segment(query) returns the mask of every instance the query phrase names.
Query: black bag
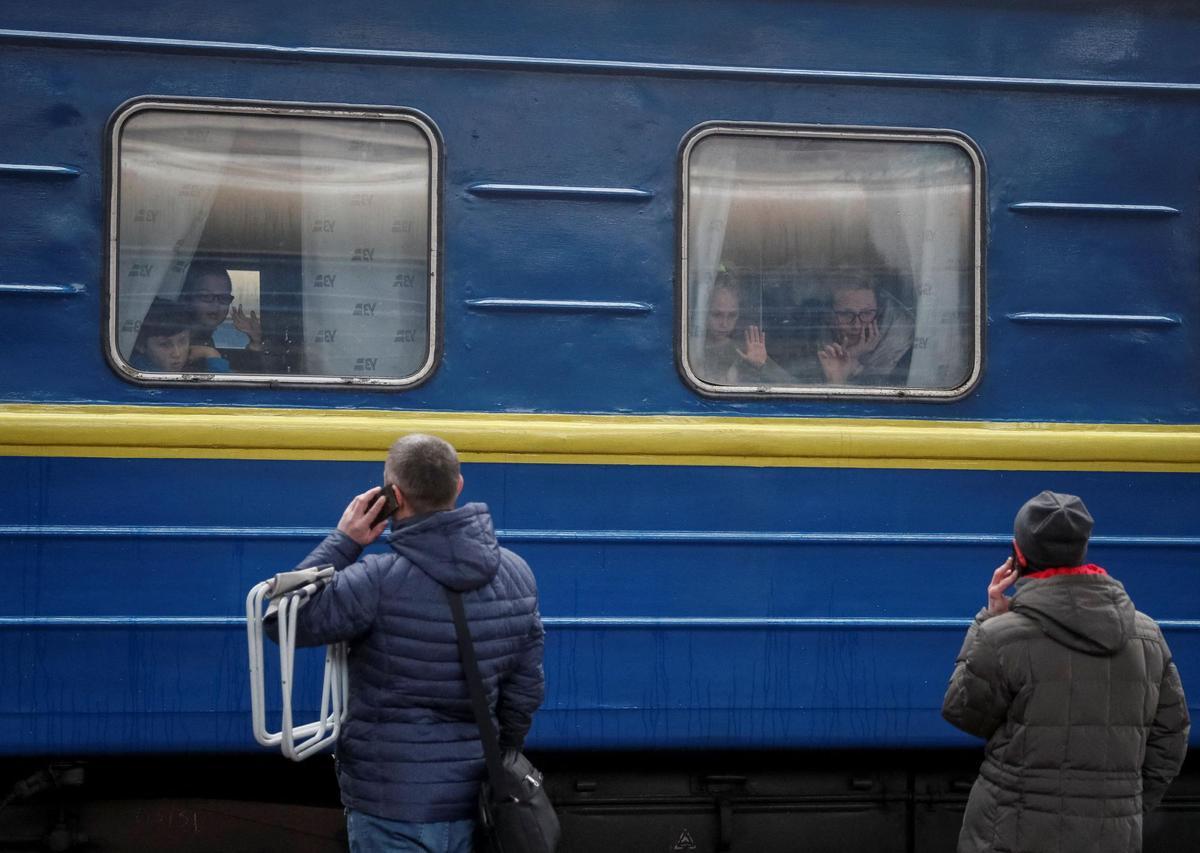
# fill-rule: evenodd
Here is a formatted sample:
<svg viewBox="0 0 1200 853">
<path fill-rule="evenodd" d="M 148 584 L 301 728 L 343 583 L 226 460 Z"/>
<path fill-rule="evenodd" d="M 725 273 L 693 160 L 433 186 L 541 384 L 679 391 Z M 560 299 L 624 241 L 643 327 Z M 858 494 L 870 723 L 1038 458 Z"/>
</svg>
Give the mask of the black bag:
<svg viewBox="0 0 1200 853">
<path fill-rule="evenodd" d="M 543 776 L 524 755 L 514 750 L 501 754 L 497 735 L 493 725 L 460 593 L 445 588 L 455 624 L 460 655 L 488 769 L 488 778 L 481 788 L 479 826 L 481 837 L 477 853 L 555 853 L 561 834 L 558 818 L 543 787 Z"/>
</svg>

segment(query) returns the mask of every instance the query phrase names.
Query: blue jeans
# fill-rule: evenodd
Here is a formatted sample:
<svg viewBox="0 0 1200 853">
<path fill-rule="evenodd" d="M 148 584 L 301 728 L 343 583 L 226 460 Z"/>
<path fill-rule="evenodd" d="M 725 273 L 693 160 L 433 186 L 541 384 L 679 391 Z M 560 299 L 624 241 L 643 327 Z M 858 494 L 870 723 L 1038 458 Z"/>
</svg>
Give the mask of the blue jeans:
<svg viewBox="0 0 1200 853">
<path fill-rule="evenodd" d="M 347 825 L 350 853 L 473 853 L 473 839 L 475 820 L 465 820 L 448 822 L 418 823 L 384 819 L 351 809 L 347 809 Z"/>
</svg>

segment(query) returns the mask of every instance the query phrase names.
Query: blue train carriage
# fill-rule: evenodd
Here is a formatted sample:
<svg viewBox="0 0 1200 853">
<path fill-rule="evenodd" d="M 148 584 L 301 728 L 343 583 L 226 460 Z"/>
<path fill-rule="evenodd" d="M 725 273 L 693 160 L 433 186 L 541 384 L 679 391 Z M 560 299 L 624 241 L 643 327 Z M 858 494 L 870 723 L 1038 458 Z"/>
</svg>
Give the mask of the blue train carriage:
<svg viewBox="0 0 1200 853">
<path fill-rule="evenodd" d="M 0 601 L 0 752 L 12 757 L 252 753 L 240 600 L 255 581 L 294 564 L 336 519 L 349 496 L 376 482 L 389 440 L 413 429 L 449 438 L 466 460 L 467 498 L 489 503 L 504 542 L 529 558 L 541 585 L 549 692 L 530 743 L 557 765 L 574 841 L 702 850 L 732 832 L 769 850 L 801 820 L 811 837 L 907 851 L 951 840 L 975 744 L 939 720 L 940 699 L 962 634 L 1008 544 L 1014 510 L 1043 487 L 1082 494 L 1098 521 L 1091 559 L 1109 567 L 1164 627 L 1186 682 L 1200 669 L 1195 573 L 1197 500 L 1200 160 L 1186 144 L 1200 129 L 1196 17 L 1184 2 L 1048 8 L 1015 0 L 968 8 L 943 2 L 587 4 L 342 4 L 337 27 L 320 4 L 213 4 L 183 15 L 133 5 L 3 4 L 0 187 L 8 203 L 0 277 L 4 322 L 0 423 L 4 597 Z M 1196 831 L 1196 784 L 1185 782 L 1157 833 Z M 631 778 L 605 762 L 628 751 L 668 750 Z"/>
</svg>

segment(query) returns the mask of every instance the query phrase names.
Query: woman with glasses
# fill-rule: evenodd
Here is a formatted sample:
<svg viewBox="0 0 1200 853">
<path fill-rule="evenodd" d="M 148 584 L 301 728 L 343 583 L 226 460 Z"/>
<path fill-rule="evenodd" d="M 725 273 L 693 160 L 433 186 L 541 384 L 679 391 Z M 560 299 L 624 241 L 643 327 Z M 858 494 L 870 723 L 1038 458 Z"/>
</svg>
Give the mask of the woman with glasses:
<svg viewBox="0 0 1200 853">
<path fill-rule="evenodd" d="M 826 333 L 827 341 L 818 347 L 817 356 L 824 379 L 828 384 L 889 385 L 905 385 L 912 351 L 914 326 L 912 313 L 893 296 L 864 278 L 834 285 Z"/>
<path fill-rule="evenodd" d="M 198 372 L 221 372 L 220 363 L 225 362 L 225 370 L 256 373 L 264 372 L 264 354 L 261 323 L 256 312 L 245 313 L 239 304 L 230 315 L 230 306 L 233 301 L 232 282 L 228 272 L 222 264 L 208 261 L 193 261 L 189 267 L 179 298 L 180 302 L 189 308 L 192 321 L 191 334 L 191 348 L 188 370 Z M 214 334 L 227 318 L 231 318 L 234 328 L 245 335 L 248 341 L 244 348 L 218 348 L 214 342 Z"/>
</svg>

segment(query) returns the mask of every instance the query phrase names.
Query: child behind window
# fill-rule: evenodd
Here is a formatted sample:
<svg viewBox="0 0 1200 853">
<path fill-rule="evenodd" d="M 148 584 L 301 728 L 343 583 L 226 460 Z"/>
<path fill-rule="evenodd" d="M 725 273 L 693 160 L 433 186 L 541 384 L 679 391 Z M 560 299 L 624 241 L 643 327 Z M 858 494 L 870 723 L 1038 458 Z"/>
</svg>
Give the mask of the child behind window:
<svg viewBox="0 0 1200 853">
<path fill-rule="evenodd" d="M 187 308 L 172 300 L 157 297 L 152 303 L 140 326 L 130 361 L 132 366 L 142 372 L 179 373 L 185 370 L 191 354 L 190 338 L 191 330 L 191 314 Z M 228 362 L 220 357 L 204 358 L 204 368 L 211 372 L 229 372 Z"/>
</svg>

